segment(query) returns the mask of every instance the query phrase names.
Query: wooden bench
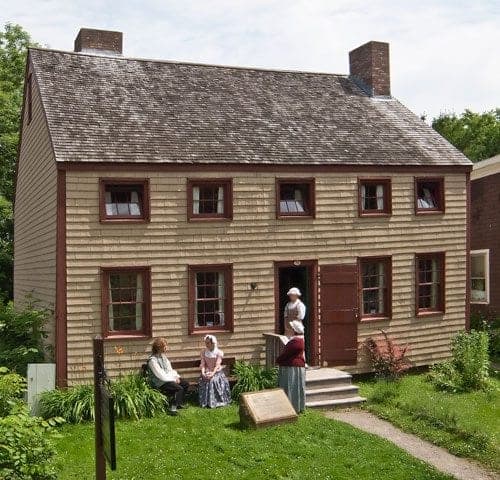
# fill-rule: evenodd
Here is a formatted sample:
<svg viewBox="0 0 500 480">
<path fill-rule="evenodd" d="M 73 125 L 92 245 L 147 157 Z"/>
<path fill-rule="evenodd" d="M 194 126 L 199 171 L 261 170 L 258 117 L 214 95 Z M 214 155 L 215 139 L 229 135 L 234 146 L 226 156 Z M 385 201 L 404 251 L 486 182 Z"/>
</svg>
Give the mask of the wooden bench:
<svg viewBox="0 0 500 480">
<path fill-rule="evenodd" d="M 194 360 L 177 360 L 172 361 L 172 367 L 180 373 L 182 377 L 189 381 L 190 389 L 195 389 L 198 384 L 198 379 L 200 375 L 200 359 L 196 359 Z M 224 368 L 224 372 L 230 383 L 233 384 L 236 382 L 236 378 L 233 373 L 234 366 L 236 361 L 234 357 L 224 357 L 222 364 Z M 147 364 L 142 364 L 142 374 L 147 376 Z"/>
</svg>

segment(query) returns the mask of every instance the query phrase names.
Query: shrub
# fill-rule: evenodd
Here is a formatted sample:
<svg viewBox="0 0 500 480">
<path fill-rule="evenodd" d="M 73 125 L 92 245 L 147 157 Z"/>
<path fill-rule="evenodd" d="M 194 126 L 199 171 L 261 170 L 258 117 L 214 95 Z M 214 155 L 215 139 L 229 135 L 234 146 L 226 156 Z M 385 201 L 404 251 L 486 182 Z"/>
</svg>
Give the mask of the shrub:
<svg viewBox="0 0 500 480">
<path fill-rule="evenodd" d="M 369 400 L 374 403 L 386 405 L 392 403 L 399 395 L 399 383 L 395 382 L 390 382 L 385 380 L 381 380 L 376 383 L 373 390 L 369 396 Z"/>
<path fill-rule="evenodd" d="M 481 332 L 473 330 L 469 333 L 465 332 L 459 332 L 452 340 L 452 360 L 435 365 L 430 369 L 429 377 L 435 386 L 441 389 L 456 392 L 462 392 L 485 389 L 489 388 L 489 368 L 488 345 L 488 334 L 483 331 Z"/>
<path fill-rule="evenodd" d="M 38 405 L 40 417 L 47 418 L 56 416 L 60 416 L 70 423 L 79 423 L 85 421 L 94 419 L 94 389 L 93 385 L 88 385 L 77 385 L 73 387 L 65 389 L 59 389 L 43 392 L 39 397 Z"/>
<path fill-rule="evenodd" d="M 157 390 L 153 389 L 148 385 L 146 380 L 137 374 L 130 374 L 121 377 L 112 383 L 112 390 L 115 401 L 115 413 L 118 418 L 131 418 L 136 419 L 153 416 L 164 411 L 166 404 L 166 397 Z"/>
<path fill-rule="evenodd" d="M 115 414 L 116 418 L 131 418 L 136 419 L 153 416 L 165 410 L 166 399 L 159 391 L 152 389 L 140 375 L 130 373 L 111 382 L 111 390 L 114 397 Z M 68 423 L 79 423 L 94 419 L 94 385 L 83 384 L 65 389 L 57 389 L 42 393 L 39 399 L 40 415 L 45 418 L 57 416 L 63 417 Z"/>
<path fill-rule="evenodd" d="M 489 352 L 492 357 L 500 357 L 500 316 L 491 311 L 486 312 L 472 313 L 470 319 L 470 323 L 471 329 L 487 332 L 489 339 Z"/>
<path fill-rule="evenodd" d="M 21 310 L 16 310 L 11 302 L 5 305 L 0 303 L 0 364 L 22 375 L 26 375 L 27 363 L 34 363 L 43 361 L 45 357 L 44 340 L 47 336 L 43 328 L 49 316 L 50 312 L 45 309 L 37 308 L 37 302 L 27 296 L 26 307 Z"/>
<path fill-rule="evenodd" d="M 365 342 L 366 349 L 371 363 L 377 377 L 392 380 L 399 378 L 405 371 L 409 369 L 411 365 L 406 356 L 409 346 L 400 346 L 391 339 L 384 330 L 381 330 L 382 338 L 376 339 L 369 337 Z"/>
<path fill-rule="evenodd" d="M 46 421 L 38 417 L 31 417 L 25 405 L 18 405 L 12 413 L 0 419 L 0 478 L 14 480 L 46 480 L 55 479 L 56 475 L 52 460 L 55 454 L 52 438 L 55 433 L 54 428 L 62 419 L 51 419 Z"/>
<path fill-rule="evenodd" d="M 53 427 L 64 421 L 60 418 L 51 418 L 47 420 L 37 417 L 30 417 L 27 407 L 22 400 L 26 387 L 25 379 L 17 374 L 11 373 L 4 367 L 0 367 L 0 478 L 12 480 L 47 480 L 56 478 L 55 471 L 52 464 L 52 458 L 55 453 L 51 438 L 55 433 Z"/>
<path fill-rule="evenodd" d="M 237 381 L 232 390 L 232 396 L 236 401 L 242 393 L 252 391 L 257 391 L 269 388 L 275 388 L 277 385 L 277 368 L 268 369 L 257 364 L 252 364 L 240 361 L 236 361 L 234 367 L 233 371 L 237 379 Z"/>
<path fill-rule="evenodd" d="M 4 367 L 0 367 L 0 417 L 4 417 L 9 414 L 15 405 L 21 402 L 24 393 L 26 389 L 26 379 L 15 373 L 9 373 L 8 369 Z"/>
</svg>

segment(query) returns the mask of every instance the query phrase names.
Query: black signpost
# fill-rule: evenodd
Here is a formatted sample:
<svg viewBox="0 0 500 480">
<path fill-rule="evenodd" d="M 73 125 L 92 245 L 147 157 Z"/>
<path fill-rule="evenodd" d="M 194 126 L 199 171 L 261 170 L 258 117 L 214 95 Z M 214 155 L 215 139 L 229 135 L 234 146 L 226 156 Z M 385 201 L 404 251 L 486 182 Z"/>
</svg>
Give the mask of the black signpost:
<svg viewBox="0 0 500 480">
<path fill-rule="evenodd" d="M 113 398 L 109 390 L 104 365 L 104 354 L 103 341 L 102 337 L 98 336 L 93 339 L 94 371 L 94 388 L 95 410 L 95 447 L 96 469 L 96 480 L 106 480 L 106 459 L 112 471 L 116 469 L 116 451 L 114 421 L 114 403 Z"/>
</svg>

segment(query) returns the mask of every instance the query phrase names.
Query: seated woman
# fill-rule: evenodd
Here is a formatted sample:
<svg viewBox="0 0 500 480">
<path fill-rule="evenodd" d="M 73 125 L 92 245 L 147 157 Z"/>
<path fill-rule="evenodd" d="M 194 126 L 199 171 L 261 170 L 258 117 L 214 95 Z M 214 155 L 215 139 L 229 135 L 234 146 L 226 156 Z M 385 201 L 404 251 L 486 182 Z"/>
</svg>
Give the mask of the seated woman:
<svg viewBox="0 0 500 480">
<path fill-rule="evenodd" d="M 287 344 L 284 347 L 281 354 L 277 357 L 276 362 L 279 366 L 278 385 L 284 390 L 297 413 L 303 412 L 305 405 L 305 367 L 304 352 L 305 348 L 304 333 L 304 327 L 301 321 L 295 320 L 289 323 L 294 333 Z"/>
<path fill-rule="evenodd" d="M 166 355 L 168 344 L 165 338 L 159 337 L 154 340 L 152 346 L 152 353 L 148 361 L 148 367 L 150 374 L 150 379 L 153 387 L 157 389 L 165 395 L 172 398 L 170 405 L 170 413 L 177 416 L 177 408 L 183 408 L 184 397 L 189 387 L 189 383 L 182 379 L 177 372 L 172 368 L 171 364 Z"/>
<path fill-rule="evenodd" d="M 217 348 L 217 340 L 215 336 L 211 335 L 206 335 L 204 339 L 206 347 L 201 353 L 201 362 L 200 364 L 201 374 L 199 382 L 199 398 L 200 406 L 210 408 L 220 407 L 228 405 L 231 401 L 230 387 L 227 379 L 222 369 L 223 352 Z"/>
</svg>

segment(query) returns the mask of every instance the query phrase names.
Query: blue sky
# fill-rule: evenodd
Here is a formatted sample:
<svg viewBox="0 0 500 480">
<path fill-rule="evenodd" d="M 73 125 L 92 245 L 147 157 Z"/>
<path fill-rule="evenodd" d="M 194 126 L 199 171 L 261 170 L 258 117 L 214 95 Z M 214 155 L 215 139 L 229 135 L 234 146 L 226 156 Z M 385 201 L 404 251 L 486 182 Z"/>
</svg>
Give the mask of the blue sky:
<svg viewBox="0 0 500 480">
<path fill-rule="evenodd" d="M 500 107 L 500 1 L 360 0 L 57 0 L 0 0 L 0 23 L 12 22 L 21 24 L 38 42 L 55 49 L 72 50 L 74 38 L 81 26 L 119 30 L 124 33 L 124 52 L 125 56 L 220 64 L 341 73 L 348 73 L 348 51 L 372 39 L 390 42 L 392 93 L 417 114 L 425 113 L 430 117 L 449 111 L 461 112 L 466 108 L 479 111 Z"/>
</svg>

